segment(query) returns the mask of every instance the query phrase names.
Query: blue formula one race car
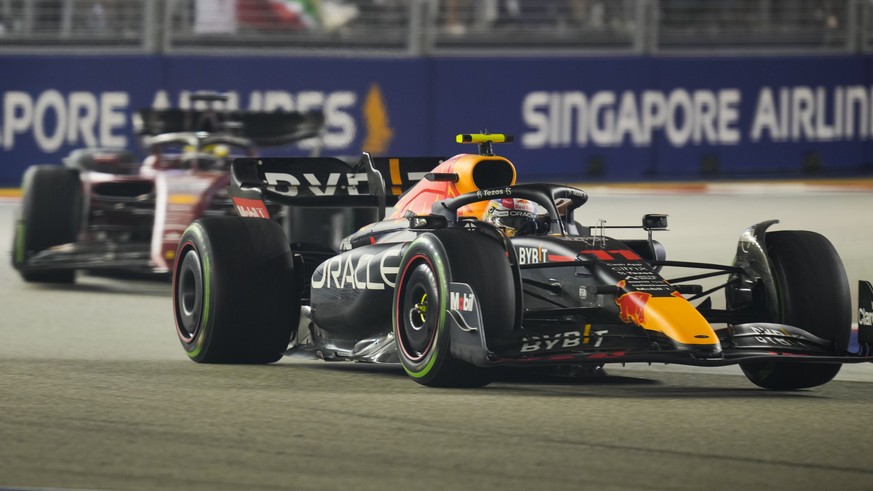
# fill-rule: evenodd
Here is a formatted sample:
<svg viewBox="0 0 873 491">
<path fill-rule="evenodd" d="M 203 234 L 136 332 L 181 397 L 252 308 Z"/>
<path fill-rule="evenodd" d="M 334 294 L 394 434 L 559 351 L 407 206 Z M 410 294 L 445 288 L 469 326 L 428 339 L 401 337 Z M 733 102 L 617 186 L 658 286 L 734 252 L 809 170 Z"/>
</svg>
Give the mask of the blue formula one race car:
<svg viewBox="0 0 873 491">
<path fill-rule="evenodd" d="M 493 380 L 498 367 L 554 367 L 598 370 L 606 364 L 633 362 L 685 364 L 707 367 L 738 364 L 751 382 L 767 389 L 797 389 L 821 385 L 833 379 L 843 363 L 872 362 L 873 315 L 862 316 L 856 352 L 849 352 L 852 310 L 847 276 L 835 249 L 824 236 L 808 231 L 769 231 L 775 219 L 751 226 L 741 235 L 733 263 L 726 265 L 666 260 L 664 248 L 651 234 L 667 228 L 666 215 L 644 215 L 641 226 L 649 238 L 620 239 L 607 236 L 603 227 L 582 226 L 573 215 L 589 198 L 581 189 L 557 184 L 517 184 L 514 164 L 493 153 L 493 144 L 509 139 L 499 134 L 458 135 L 458 142 L 478 144 L 478 152 L 446 158 L 374 158 L 365 153 L 354 165 L 335 158 L 237 158 L 233 163 L 229 192 L 240 216 L 203 217 L 187 228 L 179 244 L 173 282 L 174 313 L 178 337 L 189 358 L 200 363 L 271 363 L 286 355 L 377 363 L 399 363 L 413 380 L 428 386 L 483 386 Z M 286 228 L 268 218 L 275 202 L 290 208 L 293 220 Z M 863 283 L 862 308 L 873 310 L 869 284 Z M 663 267 L 691 271 L 680 277 L 664 278 Z M 711 297 L 724 294 L 725 308 L 715 308 Z M 720 283 L 711 289 L 698 284 L 703 279 Z"/>
</svg>

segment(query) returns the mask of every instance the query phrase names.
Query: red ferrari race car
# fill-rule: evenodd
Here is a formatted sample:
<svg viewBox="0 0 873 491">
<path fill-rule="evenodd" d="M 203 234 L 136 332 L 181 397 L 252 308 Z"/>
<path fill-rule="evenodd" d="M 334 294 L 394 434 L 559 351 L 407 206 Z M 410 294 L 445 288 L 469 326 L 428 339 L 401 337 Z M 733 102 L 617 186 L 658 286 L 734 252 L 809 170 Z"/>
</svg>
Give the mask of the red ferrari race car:
<svg viewBox="0 0 873 491">
<path fill-rule="evenodd" d="M 168 274 L 172 269 L 179 240 L 183 231 L 197 217 L 236 214 L 227 193 L 230 164 L 234 158 L 255 156 L 259 147 L 285 145 L 318 136 L 324 123 L 321 112 L 260 113 L 211 109 L 227 100 L 223 94 L 197 93 L 191 96 L 192 104 L 206 104 L 207 110 L 143 109 L 134 116 L 135 130 L 148 157 L 139 162 L 129 150 L 93 148 L 75 150 L 59 165 L 34 165 L 23 176 L 23 200 L 15 227 L 12 263 L 26 282 L 73 282 L 77 270 L 139 272 Z"/>
<path fill-rule="evenodd" d="M 178 337 L 189 358 L 200 363 L 270 363 L 285 355 L 379 363 L 399 363 L 413 380 L 428 386 L 485 386 L 501 367 L 599 369 L 609 363 L 644 362 L 712 366 L 738 364 L 753 384 L 770 389 L 799 389 L 828 383 L 845 363 L 872 361 L 873 315 L 862 315 L 857 350 L 849 352 L 852 314 L 849 285 L 841 260 L 828 239 L 811 231 L 769 231 L 775 219 L 753 225 L 742 234 L 731 265 L 666 260 L 665 248 L 651 236 L 667 228 L 666 215 L 644 215 L 640 227 L 648 238 L 620 239 L 607 236 L 604 226 L 583 226 L 573 216 L 589 197 L 581 189 L 557 184 L 517 184 L 514 164 L 493 153 L 493 143 L 505 141 L 503 134 L 459 135 L 458 142 L 479 144 L 479 152 L 442 159 L 373 158 L 365 153 L 356 165 L 330 158 L 235 159 L 229 193 L 242 216 L 204 217 L 194 222 L 181 237 L 173 279 L 174 313 Z M 273 204 L 338 211 L 348 219 L 372 221 L 337 241 L 315 230 L 325 219 L 302 216 L 290 233 L 268 218 Z M 873 308 L 869 284 L 863 283 L 861 312 Z M 713 295 L 724 295 L 726 308 L 714 308 Z M 333 219 L 335 228 L 349 229 L 349 223 Z M 717 280 L 718 286 L 704 289 L 703 280 Z M 682 276 L 661 276 L 667 266 Z M 394 205 L 390 216 L 384 217 L 385 205 Z"/>
</svg>

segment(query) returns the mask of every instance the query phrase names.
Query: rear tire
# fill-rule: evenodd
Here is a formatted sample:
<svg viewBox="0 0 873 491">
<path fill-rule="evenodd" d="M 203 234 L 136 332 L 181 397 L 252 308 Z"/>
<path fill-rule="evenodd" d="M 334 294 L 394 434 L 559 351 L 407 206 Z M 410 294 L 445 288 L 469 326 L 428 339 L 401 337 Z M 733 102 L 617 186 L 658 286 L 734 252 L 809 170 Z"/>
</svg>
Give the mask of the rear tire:
<svg viewBox="0 0 873 491">
<path fill-rule="evenodd" d="M 818 337 L 832 341 L 836 350 L 847 350 L 851 331 L 851 302 L 849 285 L 843 265 L 833 245 L 822 235 L 807 231 L 778 231 L 766 233 L 766 245 L 777 290 L 779 313 L 775 321 L 801 328 Z M 750 381 L 763 388 L 779 390 L 789 390 L 813 387 L 826 383 L 835 378 L 842 364 L 813 363 L 788 363 L 775 361 L 743 363 L 741 368 Z"/>
<path fill-rule="evenodd" d="M 17 269 L 24 280 L 29 282 L 72 283 L 75 279 L 75 270 L 69 269 L 47 270 L 43 269 L 33 270 L 28 267 L 27 257 L 54 246 L 76 242 L 81 224 L 83 200 L 82 186 L 77 171 L 54 165 L 37 165 L 29 168 L 24 175 L 21 214 L 15 228 L 12 265 Z"/>
<path fill-rule="evenodd" d="M 420 236 L 408 246 L 400 265 L 394 299 L 393 326 L 398 355 L 407 374 L 420 384 L 438 387 L 483 387 L 493 380 L 493 369 L 474 366 L 451 355 L 451 337 L 447 320 L 449 308 L 448 288 L 450 282 L 466 283 L 472 288 L 482 314 L 483 328 L 489 340 L 505 340 L 510 336 L 515 324 L 515 297 L 513 276 L 503 246 L 494 239 L 473 231 L 439 230 Z"/>
<path fill-rule="evenodd" d="M 301 303 L 298 284 L 295 280 L 292 256 L 286 235 L 280 225 L 267 219 L 232 217 L 206 217 L 198 220 L 188 227 L 181 238 L 173 279 L 174 312 L 177 334 L 184 349 L 192 360 L 202 363 L 247 363 L 258 364 L 275 362 L 281 358 L 299 321 Z"/>
</svg>

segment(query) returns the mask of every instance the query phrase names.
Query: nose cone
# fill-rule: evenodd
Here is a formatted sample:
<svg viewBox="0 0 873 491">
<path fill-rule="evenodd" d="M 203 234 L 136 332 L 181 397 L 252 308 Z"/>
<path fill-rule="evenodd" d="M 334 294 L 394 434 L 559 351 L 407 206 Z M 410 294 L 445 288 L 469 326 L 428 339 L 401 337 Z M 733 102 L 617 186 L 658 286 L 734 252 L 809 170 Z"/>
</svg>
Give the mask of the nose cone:
<svg viewBox="0 0 873 491">
<path fill-rule="evenodd" d="M 623 322 L 635 324 L 652 333 L 656 333 L 668 339 L 677 350 L 692 351 L 698 356 L 707 357 L 720 355 L 722 350 L 716 334 L 711 326 L 695 307 L 676 292 L 668 296 L 657 296 L 644 292 L 627 292 L 616 298 L 616 303 L 619 307 L 619 317 Z"/>
</svg>

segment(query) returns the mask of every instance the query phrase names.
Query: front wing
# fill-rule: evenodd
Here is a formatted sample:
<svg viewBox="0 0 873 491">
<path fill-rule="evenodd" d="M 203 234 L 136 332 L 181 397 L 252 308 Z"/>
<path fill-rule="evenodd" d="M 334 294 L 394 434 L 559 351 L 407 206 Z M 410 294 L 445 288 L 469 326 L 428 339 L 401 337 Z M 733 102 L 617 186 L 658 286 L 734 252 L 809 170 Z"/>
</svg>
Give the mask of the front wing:
<svg viewBox="0 0 873 491">
<path fill-rule="evenodd" d="M 716 367 L 758 361 L 774 361 L 794 363 L 850 363 L 873 362 L 873 356 L 835 350 L 829 342 L 793 326 L 771 323 L 748 323 L 729 325 L 716 331 L 721 349 L 708 353 L 697 350 L 665 349 L 662 344 L 653 343 L 652 336 L 635 327 L 620 324 L 602 325 L 589 325 L 579 330 L 573 330 L 550 336 L 523 336 L 501 343 L 501 349 L 495 350 L 489 347 L 482 325 L 482 317 L 477 304 L 470 309 L 451 308 L 446 320 L 450 330 L 452 354 L 457 358 L 481 367 L 502 366 L 535 366 L 620 363 L 658 363 Z M 450 294 L 457 297 L 473 294 L 470 287 L 462 283 L 450 283 Z"/>
<path fill-rule="evenodd" d="M 114 244 L 108 244 L 102 241 L 72 243 L 56 246 L 29 256 L 19 269 L 30 271 L 72 269 L 120 269 L 147 272 L 155 271 L 155 267 L 150 261 L 151 249 L 148 243 Z"/>
</svg>

